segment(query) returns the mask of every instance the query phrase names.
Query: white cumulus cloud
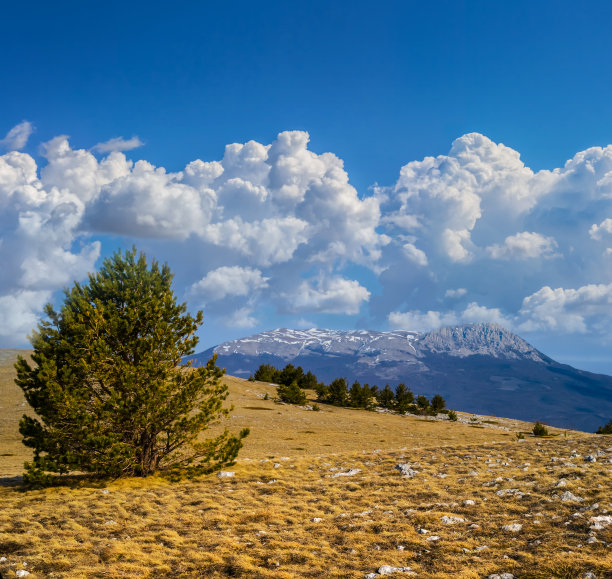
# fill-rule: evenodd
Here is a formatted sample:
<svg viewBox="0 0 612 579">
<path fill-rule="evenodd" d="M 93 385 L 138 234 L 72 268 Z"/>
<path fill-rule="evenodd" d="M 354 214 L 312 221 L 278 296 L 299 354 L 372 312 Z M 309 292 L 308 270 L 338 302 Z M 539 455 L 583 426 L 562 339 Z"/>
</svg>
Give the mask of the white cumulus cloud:
<svg viewBox="0 0 612 579">
<path fill-rule="evenodd" d="M 519 329 L 526 331 L 543 330 L 584 333 L 591 329 L 599 329 L 609 334 L 609 328 L 612 323 L 612 284 L 590 284 L 577 289 L 553 288 L 546 286 L 524 299 L 520 312 L 524 320 Z"/>
<path fill-rule="evenodd" d="M 494 321 L 526 331 L 587 332 L 612 335 L 606 300 L 612 280 L 610 263 L 612 227 L 612 147 L 593 147 L 576 154 L 561 167 L 533 172 L 515 150 L 474 132 L 456 139 L 446 154 L 406 161 L 394 183 L 359 192 L 353 187 L 342 160 L 332 152 L 317 153 L 309 149 L 308 132 L 284 131 L 269 143 L 229 143 L 219 159 L 188 159 L 183 169 L 172 171 L 144 160 L 132 162 L 125 153 L 142 142 L 137 137 L 112 139 L 85 150 L 71 147 L 68 137 L 59 135 L 41 146 L 43 161 L 16 150 L 25 146 L 33 128 L 27 121 L 12 129 L 1 144 L 10 151 L 0 157 L 0 258 L 4 267 L 0 283 L 0 337 L 25 335 L 46 302 L 62 288 L 93 270 L 108 238 L 149 248 L 176 270 L 187 298 L 207 304 L 207 314 L 227 326 L 245 328 L 264 323 L 267 315 L 307 316 L 309 325 L 321 325 L 326 319 L 318 314 L 362 316 L 374 325 L 424 329 L 461 322 Z"/>
<path fill-rule="evenodd" d="M 8 132 L 4 138 L 0 140 L 0 148 L 10 151 L 20 150 L 26 146 L 28 140 L 34 129 L 33 125 L 27 121 L 23 121 L 8 131 Z"/>
<path fill-rule="evenodd" d="M 246 296 L 257 290 L 268 287 L 269 278 L 263 277 L 261 271 L 249 267 L 231 266 L 224 266 L 211 271 L 199 281 L 191 286 L 190 291 L 193 295 L 200 296 L 206 302 L 219 300 L 229 296 Z"/>
<path fill-rule="evenodd" d="M 104 154 L 112 152 L 117 152 L 128 151 L 142 146 L 145 144 L 136 136 L 126 140 L 122 137 L 113 138 L 105 142 L 99 143 L 92 147 L 92 151 Z"/>
<path fill-rule="evenodd" d="M 416 264 L 420 266 L 427 266 L 428 262 L 426 254 L 421 250 L 416 247 L 411 243 L 406 243 L 403 247 L 404 254 L 409 260 Z"/>
<path fill-rule="evenodd" d="M 534 232 L 521 232 L 505 238 L 503 245 L 494 244 L 485 249 L 493 259 L 503 259 L 507 260 L 514 259 L 524 259 L 554 256 L 557 244 L 554 238 L 545 236 Z"/>
<path fill-rule="evenodd" d="M 349 315 L 358 313 L 363 303 L 367 302 L 371 293 L 356 280 L 349 280 L 336 276 L 329 278 L 325 277 L 316 281 L 314 285 L 305 281 L 297 288 L 294 294 L 286 296 L 292 310 Z"/>
<path fill-rule="evenodd" d="M 233 328 L 242 328 L 246 329 L 253 328 L 259 321 L 252 315 L 253 311 L 251 307 L 245 306 L 246 307 L 238 308 L 229 315 L 224 318 L 224 321 L 227 326 Z"/>
<path fill-rule="evenodd" d="M 592 239 L 597 240 L 601 240 L 604 235 L 608 235 L 612 234 L 612 218 L 607 218 L 598 225 L 594 223 L 589 230 L 589 234 Z"/>
<path fill-rule="evenodd" d="M 508 318 L 497 308 L 488 308 L 471 301 L 463 311 L 444 311 L 430 310 L 425 312 L 417 311 L 400 312 L 396 311 L 388 313 L 388 323 L 391 328 L 425 332 L 444 326 L 484 322 L 494 322 L 512 329 L 512 321 Z"/>
</svg>

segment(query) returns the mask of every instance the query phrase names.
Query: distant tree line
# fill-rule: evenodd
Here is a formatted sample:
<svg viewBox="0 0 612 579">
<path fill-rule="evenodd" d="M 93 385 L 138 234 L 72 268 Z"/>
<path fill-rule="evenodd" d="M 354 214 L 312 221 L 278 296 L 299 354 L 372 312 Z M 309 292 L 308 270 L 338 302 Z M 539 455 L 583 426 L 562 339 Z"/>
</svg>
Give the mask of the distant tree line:
<svg viewBox="0 0 612 579">
<path fill-rule="evenodd" d="M 596 434 L 612 434 L 612 420 L 611 420 L 604 426 L 600 426 L 596 432 Z"/>
<path fill-rule="evenodd" d="M 283 402 L 302 405 L 306 403 L 306 396 L 303 389 L 313 389 L 316 393 L 318 402 L 339 406 L 372 410 L 377 407 L 381 407 L 401 413 L 410 413 L 422 415 L 436 415 L 440 413 L 447 413 L 445 399 L 438 393 L 430 401 L 423 395 L 416 396 L 404 383 L 400 383 L 394 391 L 387 383 L 383 389 L 356 381 L 349 387 L 345 378 L 337 378 L 328 385 L 318 381 L 315 375 L 309 371 L 305 373 L 301 366 L 296 367 L 291 364 L 287 364 L 284 369 L 280 370 L 269 364 L 262 364 L 249 379 L 276 384 L 278 397 Z"/>
</svg>

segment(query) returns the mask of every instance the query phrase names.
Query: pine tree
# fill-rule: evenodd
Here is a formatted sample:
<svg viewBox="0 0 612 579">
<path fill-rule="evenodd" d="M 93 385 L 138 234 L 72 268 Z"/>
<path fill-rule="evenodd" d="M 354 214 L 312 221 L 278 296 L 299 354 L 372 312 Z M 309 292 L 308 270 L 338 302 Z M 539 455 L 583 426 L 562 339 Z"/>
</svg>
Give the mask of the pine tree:
<svg viewBox="0 0 612 579">
<path fill-rule="evenodd" d="M 288 385 L 282 384 L 278 386 L 277 391 L 280 401 L 291 404 L 304 405 L 307 403 L 307 399 L 303 390 L 299 387 L 298 382 L 295 380 Z"/>
<path fill-rule="evenodd" d="M 390 409 L 393 408 L 395 401 L 395 396 L 393 391 L 387 383 L 384 388 L 378 392 L 378 401 L 380 405 L 384 408 Z"/>
<path fill-rule="evenodd" d="M 548 436 L 549 432 L 545 425 L 539 422 L 536 422 L 532 430 L 533 434 L 538 437 L 543 436 Z"/>
<path fill-rule="evenodd" d="M 430 402 L 431 407 L 434 412 L 438 412 L 442 411 L 445 407 L 446 403 L 444 399 L 440 394 L 436 394 L 431 400 L 431 404 Z"/>
<path fill-rule="evenodd" d="M 376 400 L 377 386 L 370 387 L 367 383 L 363 385 L 362 392 L 362 398 L 361 407 L 367 410 L 373 410 L 376 405 Z"/>
<path fill-rule="evenodd" d="M 327 397 L 325 402 L 339 406 L 346 406 L 348 402 L 348 389 L 346 381 L 344 378 L 337 378 L 331 382 L 328 388 Z"/>
<path fill-rule="evenodd" d="M 273 366 L 269 364 L 261 364 L 253 376 L 253 380 L 264 382 L 273 383 L 277 384 L 279 381 L 280 372 Z"/>
<path fill-rule="evenodd" d="M 416 400 L 417 405 L 419 410 L 422 414 L 426 414 L 429 409 L 429 402 L 425 396 L 423 395 L 419 395 Z"/>
<path fill-rule="evenodd" d="M 409 408 L 409 407 L 414 401 L 414 395 L 410 389 L 406 387 L 405 383 L 399 383 L 396 389 L 395 396 L 396 405 L 395 406 L 396 410 L 401 413 L 405 413 Z"/>
<path fill-rule="evenodd" d="M 148 266 L 144 254 L 137 256 L 135 248 L 123 255 L 120 251 L 104 261 L 100 272 L 90 275 L 87 284 L 74 283 L 58 313 L 48 304 L 45 309 L 47 319 L 41 321 L 32 339 L 34 366 L 21 357 L 17 363 L 17 382 L 38 417 L 24 416 L 19 424 L 24 444 L 34 449 L 34 461 L 26 464 L 25 481 L 46 482 L 50 474 L 80 471 L 106 476 L 146 476 L 158 470 L 175 472 L 179 469 L 189 475 L 211 472 L 233 462 L 249 429 L 232 436 L 227 430 L 214 438 L 199 443 L 198 434 L 230 412 L 222 406 L 229 392 L 221 382 L 223 371 L 215 365 L 215 357 L 200 369 L 180 367 L 182 357 L 193 352 L 198 340 L 194 333 L 202 322 L 202 311 L 194 317 L 186 313 L 186 305 L 177 303 L 171 285 L 173 276 L 167 265 L 161 267 L 154 261 Z"/>
<path fill-rule="evenodd" d="M 295 367 L 290 363 L 285 366 L 285 368 L 280 371 L 278 378 L 278 383 L 288 386 L 295 381 L 299 383 L 303 378 L 304 374 L 301 366 Z"/>
<path fill-rule="evenodd" d="M 301 377 L 299 381 L 299 386 L 304 389 L 316 389 L 318 382 L 316 376 L 310 371 L 309 371 Z"/>
<path fill-rule="evenodd" d="M 596 432 L 596 434 L 612 434 L 612 419 L 604 426 L 600 426 Z"/>
<path fill-rule="evenodd" d="M 364 396 L 363 389 L 361 385 L 357 380 L 351 386 L 349 392 L 349 399 L 350 405 L 356 408 L 364 407 L 363 400 Z"/>
</svg>

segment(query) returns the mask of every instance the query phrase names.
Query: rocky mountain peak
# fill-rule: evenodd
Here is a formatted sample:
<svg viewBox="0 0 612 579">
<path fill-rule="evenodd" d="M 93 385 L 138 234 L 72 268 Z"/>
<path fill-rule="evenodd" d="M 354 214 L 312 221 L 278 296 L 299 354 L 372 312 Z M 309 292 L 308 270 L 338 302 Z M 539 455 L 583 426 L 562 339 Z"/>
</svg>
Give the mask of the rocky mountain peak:
<svg viewBox="0 0 612 579">
<path fill-rule="evenodd" d="M 432 353 L 461 357 L 476 355 L 485 355 L 497 358 L 516 359 L 527 359 L 539 362 L 544 362 L 548 359 L 520 337 L 496 323 L 478 323 L 467 325 L 441 328 L 422 335 L 419 340 L 419 347 Z"/>
</svg>

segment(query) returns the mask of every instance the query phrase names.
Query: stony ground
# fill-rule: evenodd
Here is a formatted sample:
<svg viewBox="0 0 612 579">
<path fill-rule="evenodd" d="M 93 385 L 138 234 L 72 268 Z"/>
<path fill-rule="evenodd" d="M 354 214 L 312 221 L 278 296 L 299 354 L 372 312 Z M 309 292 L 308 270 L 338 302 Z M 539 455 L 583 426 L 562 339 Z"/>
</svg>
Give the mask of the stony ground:
<svg viewBox="0 0 612 579">
<path fill-rule="evenodd" d="M 327 577 L 374 578 L 386 573 L 397 577 L 452 578 L 612 578 L 612 438 L 550 428 L 553 438 L 537 439 L 529 434 L 533 425 L 507 419 L 459 413 L 459 422 L 321 406 L 320 412 L 274 403 L 275 386 L 227 378 L 234 410 L 229 426 L 234 431 L 248 425 L 252 430 L 238 461 L 227 473 L 175 484 L 159 478 L 106 481 L 67 479 L 58 487 L 26 491 L 18 484 L 21 465 L 30 456 L 19 440 L 18 421 L 26 408 L 21 393 L 13 384 L 12 362 L 17 352 L 0 352 L 0 576 L 37 578 L 228 577 L 266 578 Z M 521 431 L 527 440 L 517 441 Z"/>
<path fill-rule="evenodd" d="M 612 438 L 594 437 L 575 440 L 555 439 L 317 456 L 241 460 L 223 475 L 176 484 L 157 479 L 120 481 L 102 486 L 84 482 L 58 488 L 26 492 L 11 486 L 0 489 L 0 573 L 9 578 L 24 569 L 32 577 L 377 577 L 380 570 L 401 577 L 486 577 L 507 572 L 515 577 L 612 577 Z"/>
</svg>

